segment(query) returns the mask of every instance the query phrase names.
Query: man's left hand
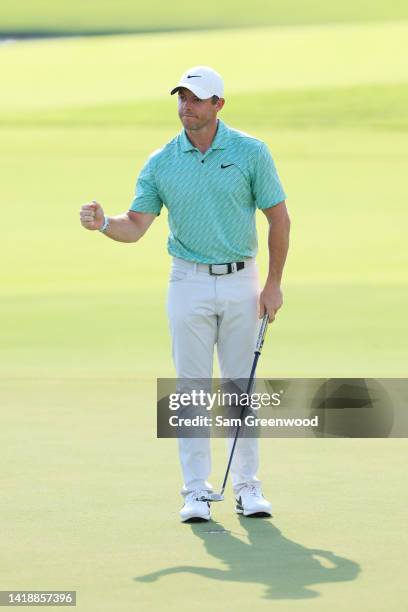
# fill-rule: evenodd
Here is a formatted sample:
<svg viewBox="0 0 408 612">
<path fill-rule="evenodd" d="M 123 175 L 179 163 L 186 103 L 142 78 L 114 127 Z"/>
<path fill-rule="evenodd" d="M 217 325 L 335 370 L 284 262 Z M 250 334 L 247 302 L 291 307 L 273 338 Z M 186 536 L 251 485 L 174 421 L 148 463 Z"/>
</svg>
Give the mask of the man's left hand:
<svg viewBox="0 0 408 612">
<path fill-rule="evenodd" d="M 270 322 L 274 320 L 276 313 L 283 304 L 283 296 L 280 287 L 278 283 L 269 283 L 267 282 L 263 290 L 260 295 L 260 318 L 262 318 L 267 312 L 269 317 Z"/>
</svg>

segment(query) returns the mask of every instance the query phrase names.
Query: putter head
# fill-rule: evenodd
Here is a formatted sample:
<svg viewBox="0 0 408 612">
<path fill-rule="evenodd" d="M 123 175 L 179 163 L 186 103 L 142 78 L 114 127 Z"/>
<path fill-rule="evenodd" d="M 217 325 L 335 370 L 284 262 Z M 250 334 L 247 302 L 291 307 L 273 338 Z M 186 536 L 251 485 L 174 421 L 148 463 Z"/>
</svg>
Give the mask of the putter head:
<svg viewBox="0 0 408 612">
<path fill-rule="evenodd" d="M 208 493 L 207 495 L 196 498 L 197 501 L 210 502 L 219 502 L 224 500 L 224 495 L 219 493 Z"/>
</svg>

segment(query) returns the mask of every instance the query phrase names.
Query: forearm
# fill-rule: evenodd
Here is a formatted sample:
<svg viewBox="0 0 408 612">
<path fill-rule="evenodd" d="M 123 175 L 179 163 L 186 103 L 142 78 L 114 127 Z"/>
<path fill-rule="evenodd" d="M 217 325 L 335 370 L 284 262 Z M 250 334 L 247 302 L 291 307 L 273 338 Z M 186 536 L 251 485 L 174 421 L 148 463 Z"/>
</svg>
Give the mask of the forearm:
<svg viewBox="0 0 408 612">
<path fill-rule="evenodd" d="M 116 241 L 127 243 L 137 242 L 144 234 L 146 230 L 146 225 L 136 220 L 129 217 L 128 213 L 124 213 L 124 214 L 112 217 L 109 216 L 109 228 L 103 233 L 108 237 Z"/>
<path fill-rule="evenodd" d="M 280 285 L 289 246 L 290 220 L 287 215 L 281 218 L 275 219 L 269 224 L 268 242 L 269 258 L 269 269 L 266 283 Z"/>
</svg>

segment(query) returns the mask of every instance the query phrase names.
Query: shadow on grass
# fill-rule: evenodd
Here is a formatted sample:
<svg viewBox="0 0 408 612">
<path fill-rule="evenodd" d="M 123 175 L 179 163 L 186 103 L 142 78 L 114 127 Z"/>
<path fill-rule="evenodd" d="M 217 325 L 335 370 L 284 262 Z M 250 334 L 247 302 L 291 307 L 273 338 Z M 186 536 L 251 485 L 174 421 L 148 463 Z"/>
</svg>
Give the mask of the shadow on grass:
<svg viewBox="0 0 408 612">
<path fill-rule="evenodd" d="M 138 582 L 152 582 L 164 576 L 179 574 L 193 574 L 216 580 L 262 585 L 266 588 L 263 597 L 267 599 L 297 599 L 316 598 L 321 594 L 310 586 L 333 582 L 344 582 L 354 580 L 360 572 L 359 564 L 349 559 L 341 557 L 330 551 L 314 548 L 308 548 L 288 539 L 274 526 L 270 520 L 254 519 L 240 517 L 240 523 L 245 532 L 234 534 L 224 529 L 220 523 L 213 522 L 190 525 L 192 532 L 204 542 L 208 554 L 218 559 L 227 567 L 223 570 L 209 567 L 185 566 L 176 566 L 134 578 Z M 242 536 L 247 536 L 248 542 L 243 541 Z"/>
<path fill-rule="evenodd" d="M 54 38 L 81 37 L 85 36 L 90 37 L 129 35 L 161 34 L 168 33 L 199 32 L 225 29 L 226 25 L 222 23 L 218 24 L 188 24 L 178 27 L 175 25 L 158 27 L 154 26 L 139 28 L 134 27 L 110 29 L 97 28 L 91 29 L 76 27 L 66 29 L 62 28 L 53 30 L 41 28 L 10 30 L 0 29 L 0 39 L 13 39 L 22 41 L 27 40 Z M 246 23 L 229 26 L 229 29 L 244 29 L 248 27 Z M 262 27 L 263 24 L 252 24 L 250 27 Z"/>
</svg>

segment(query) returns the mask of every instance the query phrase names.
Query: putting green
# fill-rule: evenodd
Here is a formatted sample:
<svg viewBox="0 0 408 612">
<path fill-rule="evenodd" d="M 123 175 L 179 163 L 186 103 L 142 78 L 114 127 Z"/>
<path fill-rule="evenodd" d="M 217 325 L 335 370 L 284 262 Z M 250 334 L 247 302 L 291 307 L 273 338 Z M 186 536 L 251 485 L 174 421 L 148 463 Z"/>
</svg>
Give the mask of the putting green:
<svg viewBox="0 0 408 612">
<path fill-rule="evenodd" d="M 213 505 L 213 523 L 191 527 L 177 523 L 179 477 L 175 441 L 154 440 L 154 411 L 149 409 L 155 384 L 116 378 L 110 379 L 43 379 L 3 382 L 3 401 L 13 409 L 3 412 L 1 436 L 3 469 L 2 487 L 3 553 L 2 589 L 77 589 L 79 611 L 118 610 L 126 612 L 142 606 L 145 610 L 188 610 L 194 601 L 195 609 L 262 610 L 269 608 L 311 610 L 378 610 L 378 599 L 386 596 L 393 610 L 404 611 L 405 571 L 403 562 L 407 541 L 405 529 L 406 489 L 400 486 L 404 481 L 406 440 L 263 440 L 263 485 L 274 503 L 274 520 L 240 520 L 233 514 L 233 501 L 229 493 L 224 503 Z M 216 440 L 214 458 L 213 484 L 220 482 L 226 458 L 223 440 Z"/>
<path fill-rule="evenodd" d="M 3 250 L 0 312 L 2 323 L 1 361 L 3 490 L 2 589 L 77 589 L 79 611 L 146 610 L 228 609 L 331 610 L 380 610 L 384 600 L 393 611 L 404 611 L 405 553 L 405 440 L 264 440 L 261 473 L 266 493 L 274 505 L 274 521 L 239 521 L 232 512 L 232 497 L 212 508 L 216 524 L 189 527 L 178 523 L 180 477 L 175 442 L 155 439 L 155 377 L 173 375 L 164 305 L 169 259 L 165 251 L 166 214 L 162 214 L 139 245 L 120 245 L 79 227 L 79 204 L 96 197 L 111 215 L 127 210 L 139 169 L 150 152 L 171 138 L 179 128 L 173 99 L 166 92 L 188 62 L 203 61 L 216 64 L 225 76 L 230 96 L 222 117 L 229 123 L 264 139 L 272 150 L 286 189 L 292 221 L 292 244 L 285 276 L 285 305 L 268 334 L 258 373 L 267 376 L 406 376 L 407 253 L 405 248 L 407 128 L 406 23 L 379 23 L 278 28 L 31 42 L 1 47 L 2 91 L 0 102 Z M 225 465 L 224 442 L 215 440 L 213 485 L 219 485 Z M 259 214 L 260 266 L 266 270 L 266 222 Z"/>
</svg>

